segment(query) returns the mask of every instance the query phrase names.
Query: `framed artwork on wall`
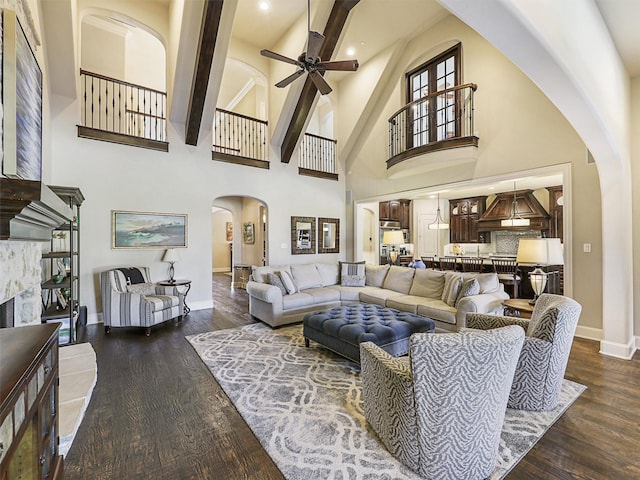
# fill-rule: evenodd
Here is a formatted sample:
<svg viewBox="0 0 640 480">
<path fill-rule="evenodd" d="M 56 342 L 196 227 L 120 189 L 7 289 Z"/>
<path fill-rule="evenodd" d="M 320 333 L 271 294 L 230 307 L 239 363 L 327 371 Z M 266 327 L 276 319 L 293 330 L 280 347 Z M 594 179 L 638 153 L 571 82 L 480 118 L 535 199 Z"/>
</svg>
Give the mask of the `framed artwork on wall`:
<svg viewBox="0 0 640 480">
<path fill-rule="evenodd" d="M 187 246 L 187 214 L 154 213 L 123 211 L 112 211 L 112 248 L 116 249 L 147 248 L 178 248 Z"/>
<path fill-rule="evenodd" d="M 316 254 L 316 235 L 315 231 L 316 225 L 316 219 L 313 217 L 305 217 L 291 216 L 291 255 L 302 254 Z"/>
<path fill-rule="evenodd" d="M 232 241 L 233 239 L 233 223 L 231 222 L 226 222 L 226 241 Z"/>
<path fill-rule="evenodd" d="M 340 220 L 333 218 L 326 218 L 320 217 L 318 220 L 318 254 L 327 253 L 339 253 L 340 239 Z"/>
<path fill-rule="evenodd" d="M 42 74 L 33 51 L 14 11 L 7 9 L 2 9 L 2 84 L 3 122 L 2 149 L 4 153 L 2 161 L 2 173 L 8 177 L 40 181 L 42 176 L 42 97 L 43 85 Z"/>
<path fill-rule="evenodd" d="M 254 225 L 252 222 L 246 222 L 244 223 L 243 224 L 243 242 L 247 244 L 254 244 L 255 240 L 255 236 Z"/>
</svg>

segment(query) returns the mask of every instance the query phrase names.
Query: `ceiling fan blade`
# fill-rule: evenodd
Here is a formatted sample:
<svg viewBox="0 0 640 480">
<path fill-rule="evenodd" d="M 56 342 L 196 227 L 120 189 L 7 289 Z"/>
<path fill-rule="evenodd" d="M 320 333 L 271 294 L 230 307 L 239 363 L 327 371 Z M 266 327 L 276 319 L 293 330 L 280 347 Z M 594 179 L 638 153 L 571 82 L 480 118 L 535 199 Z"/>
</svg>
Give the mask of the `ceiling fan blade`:
<svg viewBox="0 0 640 480">
<path fill-rule="evenodd" d="M 325 37 L 321 34 L 319 32 L 309 31 L 308 41 L 307 46 L 307 51 L 305 55 L 306 61 L 310 63 L 314 63 L 318 57 L 321 48 Z"/>
<path fill-rule="evenodd" d="M 299 70 L 274 85 L 277 86 L 275 87 L 281 88 L 285 87 L 291 83 L 299 77 L 304 73 L 304 70 Z"/>
<path fill-rule="evenodd" d="M 322 95 L 329 94 L 332 90 L 324 78 L 315 70 L 311 70 L 309 73 L 311 79 L 315 85 Z"/>
<path fill-rule="evenodd" d="M 260 55 L 270 58 L 288 63 L 299 66 L 301 69 L 304 66 L 298 61 L 287 57 L 269 50 L 264 49 L 260 51 Z"/>
<path fill-rule="evenodd" d="M 355 71 L 359 68 L 359 64 L 357 60 L 345 60 L 343 61 L 336 61 L 318 62 L 316 65 L 319 70 L 323 70 L 327 71 L 331 70 L 336 71 Z"/>
</svg>

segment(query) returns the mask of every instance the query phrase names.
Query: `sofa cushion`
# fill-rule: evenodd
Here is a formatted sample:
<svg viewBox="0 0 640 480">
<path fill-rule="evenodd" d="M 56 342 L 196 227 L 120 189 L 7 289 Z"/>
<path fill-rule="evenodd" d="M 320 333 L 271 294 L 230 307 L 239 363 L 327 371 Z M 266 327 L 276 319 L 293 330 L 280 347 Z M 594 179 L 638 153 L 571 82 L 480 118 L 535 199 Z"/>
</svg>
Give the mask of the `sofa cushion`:
<svg viewBox="0 0 640 480">
<path fill-rule="evenodd" d="M 417 305 L 417 314 L 429 317 L 431 319 L 454 325 L 456 324 L 456 315 L 457 311 L 456 308 L 449 306 L 443 300 L 429 299 L 425 299 L 425 303 Z"/>
<path fill-rule="evenodd" d="M 387 274 L 383 283 L 383 288 L 393 290 L 404 294 L 408 294 L 411 288 L 414 274 L 416 270 L 408 267 L 392 266 Z"/>
<path fill-rule="evenodd" d="M 295 284 L 291 274 L 288 270 L 284 270 L 279 272 L 280 277 L 285 288 L 287 294 L 297 293 L 298 289 Z"/>
<path fill-rule="evenodd" d="M 480 294 L 480 288 L 478 280 L 475 278 L 470 278 L 464 280 L 461 285 L 459 293 L 456 299 L 456 307 L 461 298 L 476 295 Z"/>
<path fill-rule="evenodd" d="M 294 294 L 288 295 L 282 297 L 283 306 L 283 310 L 291 310 L 299 308 L 304 307 L 310 306 L 314 304 L 314 300 L 313 296 L 302 292 L 299 292 Z"/>
<path fill-rule="evenodd" d="M 340 292 L 330 288 L 320 287 L 322 288 L 317 288 L 305 289 L 304 293 L 312 296 L 314 300 L 314 304 L 321 304 L 340 301 Z"/>
<path fill-rule="evenodd" d="M 291 271 L 295 284 L 300 291 L 310 288 L 322 287 L 322 279 L 317 269 L 315 264 L 303 264 L 299 265 L 291 265 Z"/>
<path fill-rule="evenodd" d="M 462 274 L 450 271 L 445 271 L 445 281 L 442 295 L 441 300 L 445 302 L 449 307 L 454 307 L 462 282 Z"/>
<path fill-rule="evenodd" d="M 499 289 L 499 281 L 498 274 L 494 272 L 484 273 L 480 274 L 476 273 L 468 273 L 462 274 L 464 279 L 470 278 L 474 278 L 478 280 L 480 290 L 479 292 L 480 294 L 489 293 L 496 293 Z"/>
<path fill-rule="evenodd" d="M 267 274 L 267 283 L 274 286 L 278 287 L 281 291 L 283 295 L 284 295 L 288 294 L 287 290 L 284 285 L 282 280 L 279 274 L 270 272 L 268 273 Z"/>
<path fill-rule="evenodd" d="M 316 264 L 317 270 L 321 278 L 322 286 L 335 285 L 339 283 L 339 268 L 338 264 L 334 263 L 335 264 Z"/>
<path fill-rule="evenodd" d="M 360 262 L 340 262 L 340 285 L 344 286 L 359 287 L 365 286 L 366 277 L 365 274 L 365 261 Z"/>
<path fill-rule="evenodd" d="M 387 299 L 395 297 L 402 296 L 402 293 L 391 290 L 383 289 L 374 289 L 372 288 L 365 291 L 361 291 L 360 296 L 360 301 L 363 303 L 368 303 L 386 306 Z"/>
<path fill-rule="evenodd" d="M 378 290 L 374 287 L 350 287 L 338 285 L 326 287 L 326 288 L 334 290 L 340 293 L 340 300 L 347 303 L 360 302 L 360 295 L 362 292 L 366 292 L 370 290 Z"/>
<path fill-rule="evenodd" d="M 365 285 L 375 287 L 381 288 L 390 266 L 388 265 L 382 265 L 378 266 L 374 265 L 370 265 L 366 264 L 365 267 L 365 279 L 366 277 Z"/>
<path fill-rule="evenodd" d="M 445 279 L 445 273 L 441 271 L 429 269 L 423 270 L 416 270 L 409 294 L 412 295 L 437 299 L 441 299 L 444 287 Z"/>
</svg>

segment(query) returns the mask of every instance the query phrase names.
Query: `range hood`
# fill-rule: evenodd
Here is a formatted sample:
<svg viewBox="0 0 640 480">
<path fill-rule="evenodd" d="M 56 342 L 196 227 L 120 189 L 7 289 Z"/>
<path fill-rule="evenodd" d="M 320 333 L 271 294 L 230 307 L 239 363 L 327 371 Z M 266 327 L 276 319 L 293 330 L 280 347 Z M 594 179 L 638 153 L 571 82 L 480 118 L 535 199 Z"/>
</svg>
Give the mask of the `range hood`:
<svg viewBox="0 0 640 480">
<path fill-rule="evenodd" d="M 380 221 L 380 229 L 389 229 L 393 230 L 397 229 L 401 229 L 401 222 L 397 221 L 392 221 L 386 220 L 388 221 Z"/>
<path fill-rule="evenodd" d="M 73 210 L 43 182 L 2 177 L 0 181 L 0 240 L 45 241 L 49 241 L 51 237 L 51 231 L 61 225 L 70 222 L 73 218 Z"/>
<path fill-rule="evenodd" d="M 499 231 L 548 230 L 550 226 L 550 217 L 544 208 L 533 194 L 533 190 L 528 189 L 526 190 L 519 190 L 515 192 L 517 211 L 518 216 L 530 220 L 530 225 L 526 226 L 504 226 L 501 224 L 502 220 L 508 220 L 515 216 L 514 207 L 514 191 L 497 194 L 495 200 L 492 202 L 478 221 L 477 228 L 479 232 Z"/>
</svg>

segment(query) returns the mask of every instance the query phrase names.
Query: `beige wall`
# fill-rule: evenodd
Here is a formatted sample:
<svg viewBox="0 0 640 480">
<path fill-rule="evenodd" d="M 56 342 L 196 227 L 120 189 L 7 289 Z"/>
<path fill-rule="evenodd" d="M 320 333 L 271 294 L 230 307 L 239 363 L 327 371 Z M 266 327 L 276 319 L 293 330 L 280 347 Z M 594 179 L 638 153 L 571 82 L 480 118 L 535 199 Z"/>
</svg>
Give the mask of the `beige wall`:
<svg viewBox="0 0 640 480">
<path fill-rule="evenodd" d="M 390 180 L 386 173 L 388 118 L 404 104 L 404 75 L 398 74 L 377 100 L 380 107 L 374 120 L 368 119 L 368 129 L 345 131 L 345 125 L 359 125 L 350 117 L 373 92 L 360 79 L 348 78 L 341 83 L 340 100 L 340 139 L 354 134 L 361 136 L 361 147 L 351 152 L 347 185 L 356 201 L 394 192 L 404 192 L 432 185 L 442 185 L 562 164 L 571 164 L 571 176 L 573 215 L 573 262 L 574 296 L 583 306 L 581 326 L 597 329 L 602 327 L 601 211 L 597 170 L 594 165 L 586 165 L 586 147 L 568 122 L 538 88 L 516 67 L 486 41 L 451 15 L 413 40 L 394 56 L 384 52 L 383 57 L 398 63 L 397 72 L 405 72 L 457 41 L 462 42 L 464 81 L 478 84 L 475 100 L 475 131 L 479 138 L 478 159 L 473 163 Z M 592 243 L 591 254 L 582 254 L 582 243 Z"/>
<path fill-rule="evenodd" d="M 227 272 L 231 271 L 231 262 L 230 247 L 231 241 L 227 241 L 226 236 L 226 224 L 233 221 L 231 212 L 223 210 L 218 210 L 212 213 L 212 272 Z M 238 233 L 234 232 L 234 235 Z"/>
<path fill-rule="evenodd" d="M 640 158 L 640 135 L 631 135 L 632 183 L 633 205 L 635 213 L 633 217 L 637 218 L 637 211 L 640 210 L 640 167 L 638 163 Z M 640 222 L 633 222 L 631 226 L 634 240 L 633 245 L 635 254 L 632 262 L 634 274 L 634 299 L 640 299 L 640 254 L 636 253 L 640 251 Z M 631 83 L 631 131 L 636 132 L 640 131 L 640 77 L 635 77 Z M 640 338 L 640 301 L 634 301 L 634 329 L 636 338 Z"/>
</svg>

